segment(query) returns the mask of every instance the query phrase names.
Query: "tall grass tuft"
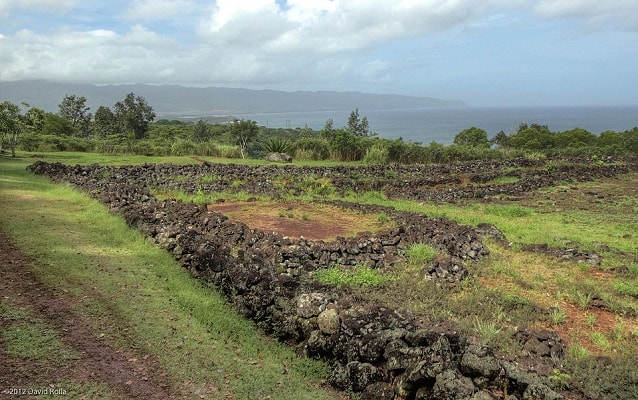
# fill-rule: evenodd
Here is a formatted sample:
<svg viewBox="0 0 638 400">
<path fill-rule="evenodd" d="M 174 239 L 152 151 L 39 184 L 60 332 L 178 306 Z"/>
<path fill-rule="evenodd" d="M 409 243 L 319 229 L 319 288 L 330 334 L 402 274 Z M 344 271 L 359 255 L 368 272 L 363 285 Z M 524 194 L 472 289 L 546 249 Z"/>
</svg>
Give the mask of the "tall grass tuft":
<svg viewBox="0 0 638 400">
<path fill-rule="evenodd" d="M 426 264 L 436 259 L 437 255 L 437 251 L 431 246 L 427 244 L 421 243 L 416 243 L 411 245 L 406 249 L 405 253 L 407 258 L 410 263 L 415 264 Z"/>
</svg>

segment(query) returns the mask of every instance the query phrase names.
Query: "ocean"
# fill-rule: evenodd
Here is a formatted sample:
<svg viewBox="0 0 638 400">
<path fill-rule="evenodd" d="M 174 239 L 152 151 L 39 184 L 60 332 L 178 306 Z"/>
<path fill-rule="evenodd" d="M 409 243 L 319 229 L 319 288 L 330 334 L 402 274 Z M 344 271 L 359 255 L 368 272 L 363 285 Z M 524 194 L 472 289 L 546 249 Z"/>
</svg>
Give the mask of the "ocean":
<svg viewBox="0 0 638 400">
<path fill-rule="evenodd" d="M 443 144 L 451 144 L 455 135 L 466 128 L 477 127 L 485 130 L 490 138 L 502 130 L 508 134 L 514 132 L 521 123 L 547 125 L 550 130 L 554 132 L 569 130 L 578 127 L 585 129 L 597 135 L 608 130 L 623 132 L 638 126 L 638 106 L 603 107 L 475 107 L 448 109 L 435 108 L 425 109 L 359 110 L 359 116 L 368 118 L 370 131 L 377 133 L 379 137 L 393 139 L 401 137 L 405 140 L 427 144 L 434 141 Z M 307 126 L 316 130 L 322 129 L 329 118 L 333 119 L 335 128 L 345 127 L 351 110 L 343 111 L 289 112 L 250 114 L 236 114 L 236 118 L 256 120 L 259 125 L 274 128 L 294 128 Z"/>
</svg>

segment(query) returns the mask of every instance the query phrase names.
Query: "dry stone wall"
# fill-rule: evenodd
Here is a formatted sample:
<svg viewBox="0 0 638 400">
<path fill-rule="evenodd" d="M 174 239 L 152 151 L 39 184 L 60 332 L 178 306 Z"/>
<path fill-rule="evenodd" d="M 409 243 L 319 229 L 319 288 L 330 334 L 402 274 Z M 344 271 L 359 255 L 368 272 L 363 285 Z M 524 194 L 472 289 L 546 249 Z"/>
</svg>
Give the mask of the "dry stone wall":
<svg viewBox="0 0 638 400">
<path fill-rule="evenodd" d="M 520 367 L 516 362 L 499 357 L 489 348 L 473 343 L 456 332 L 418 320 L 407 310 L 390 309 L 358 300 L 347 291 L 319 284 L 310 278 L 313 271 L 331 264 L 353 265 L 364 262 L 379 268 L 397 259 L 405 247 L 412 243 L 428 243 L 446 254 L 446 258 L 427 269 L 433 276 L 445 282 L 456 282 L 467 274 L 463 263 L 485 257 L 489 252 L 474 229 L 443 218 L 429 218 L 420 214 L 394 211 L 386 208 L 335 203 L 343 207 L 354 207 L 367 212 L 384 211 L 393 217 L 398 227 L 384 233 L 328 242 L 288 238 L 276 233 L 257 230 L 200 206 L 171 200 L 159 200 L 151 194 L 150 187 L 178 185 L 184 186 L 213 171 L 234 176 L 260 176 L 257 192 L 273 181 L 264 171 L 273 167 L 143 165 L 126 167 L 74 166 L 37 162 L 29 167 L 33 172 L 73 183 L 108 206 L 111 211 L 120 215 L 132 226 L 143 232 L 168 251 L 196 277 L 216 286 L 244 317 L 250 318 L 266 332 L 296 347 L 301 355 L 327 360 L 334 367 L 330 381 L 337 387 L 361 392 L 361 399 L 493 399 L 506 388 L 510 399 L 557 399 L 561 396 L 552 390 L 545 379 Z M 542 357 L 560 358 L 562 354 L 560 338 L 546 333 L 540 336 L 521 332 L 521 342 Z M 343 167 L 336 167 L 334 173 L 337 177 L 354 174 Z M 285 166 L 286 173 L 309 173 L 303 168 L 293 170 Z M 312 172 L 330 177 L 330 169 Z M 222 185 L 207 190 L 222 190 Z"/>
</svg>

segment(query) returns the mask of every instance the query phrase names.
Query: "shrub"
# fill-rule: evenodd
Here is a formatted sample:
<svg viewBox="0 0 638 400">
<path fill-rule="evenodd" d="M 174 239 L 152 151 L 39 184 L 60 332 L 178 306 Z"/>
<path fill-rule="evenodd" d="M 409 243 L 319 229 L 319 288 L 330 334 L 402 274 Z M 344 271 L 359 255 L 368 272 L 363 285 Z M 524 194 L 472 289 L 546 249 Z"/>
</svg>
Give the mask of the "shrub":
<svg viewBox="0 0 638 400">
<path fill-rule="evenodd" d="M 238 146 L 230 145 L 221 145 L 220 144 L 219 149 L 221 153 L 221 157 L 228 158 L 236 159 L 238 158 L 242 158 L 241 152 Z"/>
<path fill-rule="evenodd" d="M 186 140 L 177 140 L 171 147 L 171 151 L 172 155 L 178 156 L 193 155 L 196 153 L 197 146 L 193 142 Z"/>
<path fill-rule="evenodd" d="M 329 178 L 318 178 L 318 179 L 313 176 L 308 176 L 299 181 L 296 185 L 297 187 L 303 194 L 311 196 L 319 196 L 324 197 L 332 195 L 337 191 Z"/>
<path fill-rule="evenodd" d="M 324 160 L 329 158 L 330 152 L 327 141 L 323 139 L 304 138 L 294 143 L 291 148 L 294 153 L 294 158 L 298 160 Z"/>
<path fill-rule="evenodd" d="M 287 153 L 291 149 L 292 145 L 290 140 L 286 138 L 275 137 L 269 139 L 264 142 L 264 149 L 269 153 Z"/>
<path fill-rule="evenodd" d="M 437 255 L 437 251 L 431 246 L 427 244 L 420 243 L 416 243 L 409 246 L 406 250 L 406 256 L 410 263 L 417 264 L 425 264 L 430 262 L 436 259 Z"/>
<path fill-rule="evenodd" d="M 373 165 L 386 164 L 388 160 L 388 148 L 381 143 L 375 143 L 374 145 L 367 149 L 366 153 L 363 159 L 363 163 Z"/>
</svg>

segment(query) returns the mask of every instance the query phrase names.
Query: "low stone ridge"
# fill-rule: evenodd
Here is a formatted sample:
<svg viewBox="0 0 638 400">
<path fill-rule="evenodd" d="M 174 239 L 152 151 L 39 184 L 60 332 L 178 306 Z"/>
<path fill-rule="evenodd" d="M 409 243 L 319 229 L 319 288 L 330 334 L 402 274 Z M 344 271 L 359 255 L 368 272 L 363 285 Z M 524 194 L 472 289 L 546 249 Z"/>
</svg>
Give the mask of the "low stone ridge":
<svg viewBox="0 0 638 400">
<path fill-rule="evenodd" d="M 546 379 L 494 354 L 490 348 L 477 346 L 456 332 L 423 322 L 412 316 L 408 310 L 394 310 L 356 300 L 346 291 L 319 284 L 311 279 L 312 272 L 332 264 L 354 265 L 364 262 L 375 267 L 381 267 L 398 259 L 405 247 L 413 243 L 428 243 L 447 256 L 424 269 L 434 278 L 453 283 L 467 275 L 463 262 L 481 259 L 489 253 L 475 230 L 443 218 L 429 218 L 421 214 L 394 211 L 388 208 L 335 203 L 365 211 L 382 209 L 395 220 L 398 227 L 375 236 L 367 235 L 328 242 L 288 238 L 274 232 L 258 231 L 198 205 L 170 200 L 161 201 L 151 194 L 150 187 L 178 185 L 182 187 L 213 171 L 224 170 L 225 176 L 242 177 L 262 174 L 271 167 L 220 166 L 209 164 L 198 166 L 147 165 L 125 167 L 69 166 L 38 161 L 28 167 L 33 172 L 73 183 L 102 202 L 173 255 L 193 275 L 215 285 L 244 316 L 253 320 L 266 332 L 296 347 L 305 356 L 327 360 L 334 367 L 330 382 L 340 388 L 361 392 L 362 399 L 489 399 L 506 387 L 510 398 L 537 399 L 556 399 L 561 397 L 550 388 Z M 523 333 L 520 340 L 530 354 L 540 357 L 550 356 L 561 357 L 562 349 L 554 336 Z M 346 167 L 321 169 L 323 176 L 343 176 L 354 173 Z M 265 188 L 272 179 L 263 174 L 254 186 L 256 193 Z M 293 172 L 288 166 L 282 168 L 290 173 L 307 174 L 306 167 Z M 219 182 L 210 186 L 206 190 L 225 190 Z M 497 236 L 499 230 L 483 227 Z"/>
<path fill-rule="evenodd" d="M 257 195 L 276 195 L 283 192 L 297 194 L 304 194 L 297 178 L 329 178 L 336 191 L 341 194 L 380 191 L 390 198 L 402 198 L 426 201 L 454 202 L 470 198 L 490 198 L 498 196 L 514 196 L 543 187 L 549 187 L 564 181 L 590 181 L 597 178 L 614 176 L 636 168 L 635 161 L 630 160 L 625 164 L 607 163 L 595 166 L 590 160 L 531 160 L 522 158 L 502 161 L 474 161 L 455 164 L 427 165 L 387 165 L 312 167 L 306 166 L 276 165 L 253 166 L 230 164 L 212 164 L 206 162 L 202 165 L 179 166 L 166 164 L 153 166 L 146 169 L 148 182 L 154 182 L 162 189 L 183 191 L 192 194 L 198 192 L 243 191 Z M 489 184 L 494 178 L 512 177 L 516 182 L 499 184 Z M 157 179 L 171 175 L 183 177 L 181 179 Z M 212 176 L 217 179 L 201 179 Z"/>
</svg>

